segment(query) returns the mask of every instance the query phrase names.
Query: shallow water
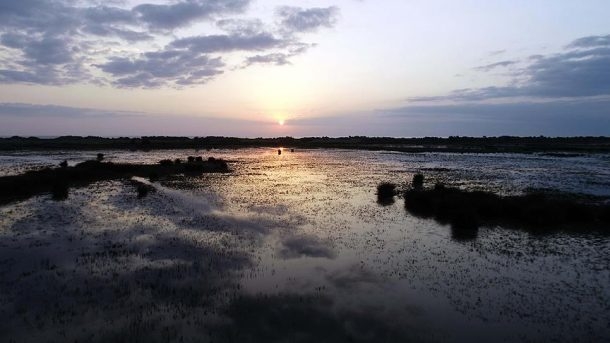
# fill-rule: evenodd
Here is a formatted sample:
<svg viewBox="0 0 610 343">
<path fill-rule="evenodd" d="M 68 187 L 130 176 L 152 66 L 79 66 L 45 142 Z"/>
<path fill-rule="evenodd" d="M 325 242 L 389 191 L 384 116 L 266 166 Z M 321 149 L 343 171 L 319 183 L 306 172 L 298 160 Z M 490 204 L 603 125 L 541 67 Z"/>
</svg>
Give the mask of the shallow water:
<svg viewBox="0 0 610 343">
<path fill-rule="evenodd" d="M 401 153 L 334 150 L 299 150 L 278 155 L 276 148 L 202 151 L 104 152 L 107 160 L 126 162 L 149 162 L 191 155 L 216 156 L 230 161 L 231 174 L 208 174 L 195 178 L 178 177 L 154 185 L 157 191 L 140 200 L 131 182 L 101 182 L 73 191 L 65 202 L 53 202 L 47 194 L 0 208 L 0 338 L 23 340 L 131 340 L 152 338 L 156 341 L 466 341 L 608 341 L 610 337 L 610 240 L 606 237 L 560 233 L 535 237 L 524 231 L 499 227 L 483 227 L 475 240 L 456 240 L 449 227 L 406 214 L 401 198 L 388 207 L 376 204 L 376 185 L 383 180 L 405 185 L 417 171 L 425 173 L 428 185 L 438 181 L 468 189 L 483 189 L 515 195 L 529 187 L 554 189 L 610 197 L 610 158 L 606 154 L 563 158 L 538 155 L 494 154 Z M 30 152 L 0 155 L 0 174 L 8 175 L 66 160 L 72 164 L 94 157 L 97 152 L 41 153 Z"/>
</svg>

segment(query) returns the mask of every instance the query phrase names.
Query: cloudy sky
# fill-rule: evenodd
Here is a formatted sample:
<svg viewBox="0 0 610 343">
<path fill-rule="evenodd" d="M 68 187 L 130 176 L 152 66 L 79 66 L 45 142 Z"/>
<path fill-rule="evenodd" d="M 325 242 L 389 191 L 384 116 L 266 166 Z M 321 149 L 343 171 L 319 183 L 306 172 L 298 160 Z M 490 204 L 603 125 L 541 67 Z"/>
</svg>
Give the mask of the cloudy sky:
<svg viewBox="0 0 610 343">
<path fill-rule="evenodd" d="M 177 135 L 196 136 L 219 135 L 258 137 L 281 136 L 329 136 L 362 135 L 377 136 L 610 135 L 610 2 L 606 0 L 506 0 L 488 1 L 420 0 L 341 0 L 329 1 L 221 0 L 0 0 L 0 136 L 25 135 L 95 135 L 110 136 Z"/>
</svg>

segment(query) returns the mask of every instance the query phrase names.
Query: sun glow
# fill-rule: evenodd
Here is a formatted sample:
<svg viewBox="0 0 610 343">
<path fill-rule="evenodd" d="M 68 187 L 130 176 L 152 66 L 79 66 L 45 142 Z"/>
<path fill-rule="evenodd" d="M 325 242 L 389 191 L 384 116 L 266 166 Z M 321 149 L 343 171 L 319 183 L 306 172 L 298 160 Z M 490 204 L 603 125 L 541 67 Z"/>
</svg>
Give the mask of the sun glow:
<svg viewBox="0 0 610 343">
<path fill-rule="evenodd" d="M 283 126 L 285 122 L 285 120 L 283 119 L 279 119 L 278 122 L 279 125 Z"/>
</svg>

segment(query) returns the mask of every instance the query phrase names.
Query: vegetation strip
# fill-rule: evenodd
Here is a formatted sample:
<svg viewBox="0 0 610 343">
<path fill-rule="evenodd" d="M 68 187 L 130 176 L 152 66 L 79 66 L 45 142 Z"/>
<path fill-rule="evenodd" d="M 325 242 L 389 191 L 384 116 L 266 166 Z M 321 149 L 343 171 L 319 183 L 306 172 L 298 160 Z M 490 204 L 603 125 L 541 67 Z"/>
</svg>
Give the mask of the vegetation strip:
<svg viewBox="0 0 610 343">
<path fill-rule="evenodd" d="M 556 157 L 574 157 L 589 153 L 610 153 L 610 137 L 515 137 L 511 136 L 491 137 L 464 137 L 456 136 L 445 138 L 434 137 L 412 138 L 374 137 L 355 136 L 331 138 L 327 137 L 309 137 L 297 138 L 289 137 L 267 138 L 247 138 L 210 136 L 206 137 L 172 137 L 156 136 L 135 138 L 129 137 L 121 137 L 117 138 L 65 136 L 55 138 L 15 137 L 0 138 L 0 151 L 43 150 L 92 150 L 115 149 L 135 150 L 174 149 L 202 149 L 259 147 L 312 148 L 326 148 L 420 152 L 506 153 L 532 153 L 537 152 Z"/>
<path fill-rule="evenodd" d="M 86 186 L 94 182 L 107 180 L 128 179 L 137 176 L 149 178 L 153 180 L 162 177 L 180 174 L 191 175 L 199 175 L 205 173 L 229 172 L 228 166 L 225 161 L 211 157 L 207 160 L 197 157 L 189 158 L 187 162 L 183 162 L 179 159 L 173 160 L 163 160 L 156 164 L 135 164 L 102 162 L 104 156 L 100 154 L 97 159 L 80 163 L 70 168 L 64 160 L 58 168 L 44 168 L 39 170 L 29 171 L 20 175 L 0 177 L 0 204 L 6 204 L 14 201 L 21 200 L 43 193 L 50 192 L 54 200 L 61 200 L 67 198 L 69 187 L 80 186 Z M 137 194 L 141 197 L 146 195 L 147 191 L 140 187 Z"/>
</svg>

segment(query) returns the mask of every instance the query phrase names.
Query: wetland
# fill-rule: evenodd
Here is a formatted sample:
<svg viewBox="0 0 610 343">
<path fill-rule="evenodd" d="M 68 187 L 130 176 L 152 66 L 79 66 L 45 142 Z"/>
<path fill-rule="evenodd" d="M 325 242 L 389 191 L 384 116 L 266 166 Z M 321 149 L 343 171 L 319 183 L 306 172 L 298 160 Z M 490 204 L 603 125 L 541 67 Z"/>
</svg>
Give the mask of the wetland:
<svg viewBox="0 0 610 343">
<path fill-rule="evenodd" d="M 26 196 L 11 198 L 0 204 L 0 340 L 8 342 L 280 342 L 323 342 L 608 341 L 610 337 L 610 241 L 604 209 L 610 205 L 610 156 L 606 153 L 477 153 L 384 151 L 331 149 L 285 149 L 256 147 L 239 149 L 123 150 L 4 151 L 0 155 L 0 178 L 6 180 L 28 174 L 74 171 L 102 152 L 104 159 L 83 166 L 122 169 L 120 174 L 104 172 L 72 186 L 66 196 L 54 199 L 52 187 L 40 187 Z M 504 207 L 499 203 L 525 197 L 532 202 L 515 212 L 501 212 L 496 216 L 477 216 L 476 232 L 457 230 L 454 209 L 464 203 L 488 205 L 482 213 Z M 201 166 L 222 161 L 227 167 L 184 169 L 190 163 Z M 539 215 L 546 215 L 542 232 L 531 229 Z M 525 210 L 542 202 L 551 205 L 533 214 Z M 424 174 L 420 190 L 414 190 L 414 175 Z M 566 206 L 565 193 L 582 205 Z M 180 166 L 158 163 L 183 158 Z M 191 162 L 186 156 L 204 156 Z M 586 215 L 587 221 L 569 219 Z"/>
</svg>

